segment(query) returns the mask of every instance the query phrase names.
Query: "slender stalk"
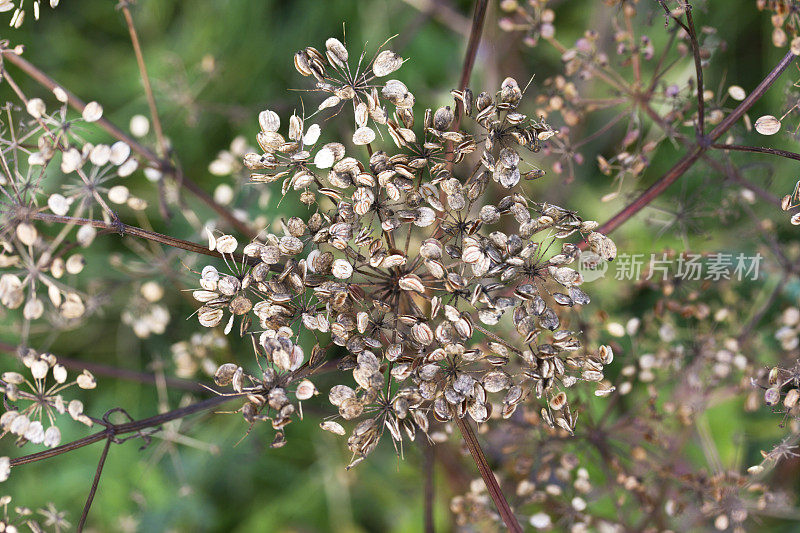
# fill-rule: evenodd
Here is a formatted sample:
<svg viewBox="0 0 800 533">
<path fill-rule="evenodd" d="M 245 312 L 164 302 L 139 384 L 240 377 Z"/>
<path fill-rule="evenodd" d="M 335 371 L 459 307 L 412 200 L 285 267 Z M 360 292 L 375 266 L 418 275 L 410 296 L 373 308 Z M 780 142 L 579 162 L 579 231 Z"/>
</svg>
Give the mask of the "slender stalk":
<svg viewBox="0 0 800 533">
<path fill-rule="evenodd" d="M 511 532 L 523 531 L 514 516 L 485 458 L 475 435 L 467 421 L 456 417 L 456 420 L 465 442 L 482 476 L 504 522 Z M 458 89 L 463 90 L 467 88 L 475 62 L 480 43 L 488 5 L 488 0 L 477 0 L 476 4 L 468 43 Z M 464 110 L 461 102 L 457 101 L 452 131 L 458 130 Z M 449 164 L 452 165 L 452 155 L 448 155 Z"/>
<path fill-rule="evenodd" d="M 604 234 L 608 234 L 621 225 L 658 197 L 667 188 L 679 178 L 694 164 L 704 151 L 698 146 L 688 154 L 678 161 L 678 163 L 646 190 L 637 198 L 598 228 L 597 231 Z"/>
<path fill-rule="evenodd" d="M 119 6 L 125 19 L 128 28 L 138 67 L 144 88 L 157 141 L 159 154 L 162 158 L 166 156 L 167 152 L 167 147 L 158 113 L 154 96 L 144 60 L 140 44 L 131 13 L 126 0 L 121 0 Z"/>
<path fill-rule="evenodd" d="M 521 533 L 523 531 L 519 523 L 509 505 L 488 463 L 478 440 L 468 421 L 466 419 L 455 417 L 456 422 L 464 440 L 477 467 L 486 485 L 488 491 L 500 515 L 509 531 Z"/>
<path fill-rule="evenodd" d="M 120 424 L 111 424 L 103 430 L 90 435 L 48 450 L 27 455 L 9 460 L 12 467 L 48 459 L 86 446 L 103 440 L 122 435 L 141 431 L 145 429 L 158 426 L 170 421 L 180 419 L 193 414 L 210 410 L 239 396 L 218 396 L 190 405 L 151 417 Z"/>
<path fill-rule="evenodd" d="M 471 29 L 459 84 L 459 89 L 463 90 L 467 88 L 475 62 L 481 39 L 486 13 L 488 6 L 488 0 L 477 0 L 473 17 Z M 456 105 L 455 116 L 452 128 L 453 132 L 458 130 L 463 112 L 463 105 L 457 101 Z"/>
<path fill-rule="evenodd" d="M 434 513 L 435 501 L 434 473 L 435 459 L 435 451 L 434 446 L 423 437 L 420 441 L 423 452 L 423 461 L 422 466 L 423 470 L 424 486 L 423 496 L 424 500 L 424 529 L 425 533 L 435 533 L 435 527 Z"/>
<path fill-rule="evenodd" d="M 232 212 L 218 203 L 196 183 L 184 174 L 173 164 L 169 161 L 161 159 L 152 151 L 128 135 L 105 118 L 101 118 L 95 123 L 115 139 L 122 141 L 129 145 L 131 149 L 163 171 L 175 176 L 176 181 L 224 219 L 239 232 L 252 238 L 258 234 L 245 223 L 234 216 Z M 82 113 L 87 104 L 79 98 L 64 88 L 42 71 L 10 49 L 0 49 L 3 60 L 7 60 L 22 70 L 25 74 L 44 87 L 51 91 L 58 87 L 65 91 L 68 99 L 67 104 Z"/>
<path fill-rule="evenodd" d="M 679 178 L 711 147 L 713 143 L 733 126 L 755 102 L 759 100 L 793 61 L 796 57 L 792 52 L 788 52 L 781 60 L 748 96 L 706 136 L 702 138 L 705 142 L 699 144 L 689 153 L 682 158 L 666 173 L 638 197 L 598 228 L 597 231 L 606 234 L 611 232 L 629 219 L 650 203 Z M 583 242 L 582 247 L 587 246 Z"/>
<path fill-rule="evenodd" d="M 99 484 L 101 474 L 112 442 L 112 438 L 107 438 L 104 448 L 101 454 L 93 481 L 79 522 L 77 526 L 77 532 L 80 533 L 83 531 L 88 515 L 90 509 Z"/>
<path fill-rule="evenodd" d="M 658 0 L 667 15 L 673 19 L 689 35 L 695 65 L 697 85 L 696 89 L 698 105 L 698 121 L 696 128 L 698 137 L 703 136 L 705 128 L 704 109 L 704 89 L 702 65 L 700 54 L 700 50 L 692 15 L 692 6 L 688 1 L 682 6 L 686 17 L 686 23 L 682 22 L 679 17 L 675 16 L 668 7 L 664 0 Z"/>
<path fill-rule="evenodd" d="M 714 149 L 747 152 L 762 153 L 786 158 L 798 161 L 800 161 L 800 154 L 788 151 L 770 148 L 729 144 L 711 144 L 710 148 Z"/>
<path fill-rule="evenodd" d="M 169 246 L 200 254 L 223 259 L 227 257 L 219 252 L 210 250 L 206 246 L 133 226 L 120 222 L 107 222 L 100 220 L 57 215 L 46 213 L 36 212 L 30 214 L 29 218 L 46 222 L 77 225 L 82 226 L 90 226 L 101 229 L 114 231 L 122 235 L 130 235 Z M 256 260 L 237 254 L 228 254 L 238 262 L 243 262 L 254 264 Z"/>
<path fill-rule="evenodd" d="M 743 345 L 761 320 L 769 310 L 774 308 L 774 304 L 788 282 L 788 277 L 784 275 L 778 283 L 770 293 L 765 302 L 751 317 L 747 322 L 743 328 L 737 339 L 740 345 Z"/>
<path fill-rule="evenodd" d="M 12 63 L 32 79 L 50 91 L 60 87 L 67 96 L 69 105 L 82 114 L 87 104 L 76 95 L 59 84 L 42 71 L 10 49 L 1 49 L 0 53 L 5 61 Z M 94 122 L 113 137 L 124 142 L 129 145 L 131 149 L 149 161 L 159 162 L 157 155 L 103 117 Z"/>
</svg>

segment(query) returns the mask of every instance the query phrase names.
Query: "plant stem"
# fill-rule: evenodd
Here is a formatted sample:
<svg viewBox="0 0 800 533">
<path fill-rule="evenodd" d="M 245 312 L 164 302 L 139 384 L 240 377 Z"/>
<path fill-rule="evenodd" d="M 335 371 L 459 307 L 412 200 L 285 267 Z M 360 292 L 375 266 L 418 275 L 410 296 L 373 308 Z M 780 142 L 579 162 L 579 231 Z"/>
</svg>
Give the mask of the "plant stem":
<svg viewBox="0 0 800 533">
<path fill-rule="evenodd" d="M 796 57 L 790 50 L 752 92 L 721 122 L 706 136 L 702 137 L 703 143 L 698 144 L 693 150 L 682 158 L 666 173 L 647 189 L 643 193 L 597 229 L 599 233 L 608 234 L 632 217 L 656 198 L 673 183 L 677 180 L 713 145 L 712 143 L 730 129 L 755 102 L 759 100 L 793 61 Z M 581 248 L 585 247 L 587 243 L 581 243 Z"/>
<path fill-rule="evenodd" d="M 673 19 L 689 35 L 695 65 L 697 85 L 696 89 L 698 105 L 698 122 L 696 126 L 697 136 L 700 137 L 704 135 L 705 126 L 704 115 L 704 89 L 702 65 L 699 43 L 697 39 L 695 27 L 692 15 L 692 5 L 687 1 L 682 7 L 688 21 L 684 24 L 678 17 L 673 14 L 666 4 L 664 0 L 658 0 L 667 15 Z"/>
<path fill-rule="evenodd" d="M 784 275 L 771 292 L 764 303 L 750 318 L 745 325 L 737 338 L 739 345 L 743 346 L 758 324 L 768 311 L 774 308 L 774 304 L 788 282 L 788 276 Z"/>
<path fill-rule="evenodd" d="M 800 161 L 800 154 L 794 152 L 770 148 L 729 144 L 711 144 L 710 148 L 714 149 L 747 152 L 762 153 L 786 158 L 798 161 Z"/>
<path fill-rule="evenodd" d="M 483 27 L 488 6 L 488 0 L 477 0 L 475 7 L 471 29 L 459 84 L 459 89 L 463 90 L 467 88 L 475 62 L 481 39 Z M 463 106 L 461 102 L 457 100 L 456 104 L 455 117 L 453 122 L 452 131 L 458 131 L 463 113 Z"/>
<path fill-rule="evenodd" d="M 703 156 L 703 161 L 717 172 L 725 175 L 728 179 L 746 189 L 750 190 L 764 201 L 779 207 L 781 206 L 781 199 L 772 194 L 768 191 L 752 183 L 743 177 L 734 165 L 724 164 L 712 158 L 706 152 Z"/>
<path fill-rule="evenodd" d="M 521 533 L 523 531 L 519 523 L 509 505 L 486 459 L 477 437 L 472 429 L 468 420 L 456 416 L 455 420 L 473 459 L 486 485 L 488 491 L 497 508 L 500 515 L 509 531 Z"/>
<path fill-rule="evenodd" d="M 122 435 L 161 425 L 167 422 L 212 409 L 239 396 L 225 395 L 227 396 L 218 396 L 193 404 L 148 418 L 119 424 L 111 424 L 103 430 L 52 449 L 27 455 L 9 460 L 12 466 L 18 466 L 51 458 L 103 440 Z"/>
<path fill-rule="evenodd" d="M 99 460 L 95 475 L 79 522 L 77 526 L 77 532 L 80 533 L 83 531 L 89 511 L 98 487 L 101 474 L 112 442 L 112 438 L 107 438 L 103 451 Z"/>
<path fill-rule="evenodd" d="M 206 246 L 133 226 L 120 222 L 107 222 L 100 220 L 57 215 L 46 213 L 36 212 L 29 215 L 31 219 L 47 222 L 85 226 L 90 226 L 101 229 L 111 230 L 117 232 L 121 235 L 129 235 L 192 252 L 218 258 L 227 258 L 221 252 L 209 250 Z M 253 264 L 258 261 L 238 254 L 226 254 L 233 257 L 235 261 Z"/>
<path fill-rule="evenodd" d="M 455 417 L 463 438 L 482 476 L 503 520 L 510 531 L 518 532 L 522 531 L 518 522 L 514 516 L 487 462 L 473 431 L 466 420 Z M 462 91 L 467 88 L 475 62 L 480 43 L 488 5 L 488 0 L 477 0 L 475 7 L 470 35 L 465 55 L 459 87 Z M 451 129 L 455 131 L 459 129 L 463 111 L 463 104 L 457 100 L 454 121 Z M 447 150 L 452 153 L 448 155 L 449 165 L 452 166 L 453 150 Z"/>
<path fill-rule="evenodd" d="M 129 8 L 126 0 L 122 0 L 119 5 L 125 19 L 128 28 L 138 67 L 144 88 L 157 141 L 159 154 L 162 158 L 166 156 L 167 152 L 167 147 L 158 113 L 154 96 L 144 60 L 139 40 Z"/>
<path fill-rule="evenodd" d="M 424 487 L 423 495 L 424 501 L 424 529 L 425 533 L 435 533 L 434 507 L 435 501 L 434 473 L 435 461 L 435 451 L 434 447 L 425 437 L 419 440 L 423 453 L 423 461 L 422 465 L 423 469 Z"/>
</svg>

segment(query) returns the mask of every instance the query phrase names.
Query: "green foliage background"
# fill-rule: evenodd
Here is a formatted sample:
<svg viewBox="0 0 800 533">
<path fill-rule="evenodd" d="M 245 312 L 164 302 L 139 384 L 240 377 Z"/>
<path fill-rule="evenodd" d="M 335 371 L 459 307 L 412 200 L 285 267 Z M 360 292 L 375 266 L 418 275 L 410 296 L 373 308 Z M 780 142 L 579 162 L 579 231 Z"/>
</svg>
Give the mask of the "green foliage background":
<svg viewBox="0 0 800 533">
<path fill-rule="evenodd" d="M 447 104 L 459 77 L 466 38 L 445 24 L 401 1 L 139 0 L 133 11 L 166 133 L 187 174 L 210 191 L 222 180 L 208 173 L 208 163 L 238 135 L 255 138 L 258 111 L 268 108 L 287 114 L 304 98 L 314 107 L 318 96 L 289 90 L 307 86 L 291 65 L 293 52 L 309 44 L 322 49 L 326 37 L 344 35 L 352 56 L 366 43 L 368 55 L 389 36 L 396 35 L 392 47 L 409 60 L 399 76 L 415 93 L 420 107 Z M 239 415 L 192 418 L 181 425 L 197 439 L 220 449 L 218 454 L 179 445 L 179 456 L 163 455 L 159 437 L 143 452 L 134 441 L 112 448 L 89 522 L 96 531 L 120 530 L 120 517 L 137 516 L 140 531 L 418 531 L 422 523 L 421 457 L 416 446 L 404 450 L 405 460 L 398 460 L 388 441 L 358 469 L 344 471 L 350 458 L 343 441 L 317 430 L 317 414 L 327 401 L 309 405 L 308 421 L 289 425 L 287 447 L 270 450 L 271 430 L 258 426 L 244 439 L 247 428 Z M 38 24 L 29 19 L 21 30 L 3 29 L 0 36 L 27 47 L 25 57 L 85 100 L 100 100 L 108 119 L 126 128 L 131 115 L 148 112 L 124 20 L 112 0 L 64 1 L 56 11 L 45 8 Z M 697 6 L 696 21 L 717 27 L 728 48 L 717 52 L 705 74 L 712 91 L 734 82 L 750 91 L 783 53 L 769 44 L 770 22 L 750 0 L 708 1 Z M 184 321 L 193 311 L 178 295 L 166 295 L 173 319 L 166 334 L 141 342 L 112 310 L 80 330 L 58 338 L 58 354 L 146 370 L 154 359 L 170 360 L 169 345 L 200 329 L 194 320 Z M 98 444 L 56 459 L 15 469 L 0 490 L 13 494 L 15 503 L 35 508 L 54 500 L 76 523 L 87 493 L 100 449 Z M 493 90 L 507 74 L 523 82 L 535 75 L 531 88 L 561 68 L 558 54 L 545 45 L 529 50 L 496 27 L 497 6 L 492 2 L 482 47 L 471 86 Z M 724 464 L 758 461 L 758 441 L 764 448 L 783 434 L 776 419 L 743 417 L 739 403 L 721 407 L 708 417 Z M 624 200 L 601 204 L 597 199 L 614 188 L 589 159 L 571 184 L 551 174 L 536 184 L 535 194 L 602 221 L 617 211 Z M 150 416 L 158 409 L 154 387 L 100 378 L 90 404 L 95 415 L 121 405 L 135 418 Z M 585 319 L 590 320 L 602 309 L 610 318 L 624 321 L 653 305 L 619 280 L 607 279 L 594 283 Z M 665 248 L 684 249 L 684 238 L 668 232 L 662 235 L 640 215 L 613 235 L 621 252 L 647 254 Z M 559 3 L 557 27 L 562 42 L 573 43 L 585 27 L 603 26 L 609 9 L 592 0 Z M 702 232 L 689 232 L 687 239 L 693 249 L 754 252 L 739 230 L 723 230 L 715 219 L 701 218 Z M 779 196 L 790 192 L 798 175 L 793 164 L 750 156 L 748 177 Z M 698 198 L 712 207 L 724 199 L 695 168 L 659 204 L 669 206 L 681 198 Z M 649 185 L 683 153 L 682 148 L 663 143 L 641 183 L 626 183 L 628 190 Z M 114 237 L 100 237 L 87 255 L 88 272 L 104 270 L 108 254 L 127 249 Z M 443 531 L 451 526 L 447 502 L 453 492 L 437 470 L 436 519 Z M 751 111 L 752 118 L 783 108 L 781 89 L 777 86 Z M 472 2 L 440 0 L 460 15 L 451 21 L 468 27 Z M 796 238 L 782 213 L 765 211 L 786 243 Z M 658 48 L 666 39 L 663 16 L 654 16 L 647 32 Z M 599 138 L 584 150 L 587 154 L 613 153 L 615 136 Z M 738 289 L 757 301 L 774 279 L 768 278 Z M 156 226 L 155 230 L 184 236 L 189 230 L 178 222 Z M 154 189 L 138 175 L 139 190 L 155 206 Z M 199 67 L 206 56 L 214 57 L 216 72 L 209 78 Z M 582 127 L 587 133 L 598 129 L 608 117 L 598 116 Z M 745 432 L 757 441 L 743 450 L 735 436 Z M 781 301 L 796 302 L 799 287 L 789 285 Z M 774 146 L 790 148 L 796 141 L 789 135 L 777 137 Z M 41 89 L 24 79 L 23 87 L 29 95 L 44 95 Z M 72 425 L 63 441 L 85 434 Z M 120 276 L 119 298 L 124 301 L 126 279 Z M 3 328 L 0 338 L 13 342 L 13 333 Z M 170 393 L 169 404 L 176 407 L 181 394 Z M 200 213 L 208 213 L 191 198 L 186 199 Z M 8 86 L 0 84 L 4 98 L 12 98 Z M 282 205 L 282 212 L 289 217 L 291 206 Z M 677 79 L 694 73 L 672 72 Z M 625 362 L 625 345 L 617 360 Z M 276 209 L 277 193 L 268 209 Z"/>
</svg>

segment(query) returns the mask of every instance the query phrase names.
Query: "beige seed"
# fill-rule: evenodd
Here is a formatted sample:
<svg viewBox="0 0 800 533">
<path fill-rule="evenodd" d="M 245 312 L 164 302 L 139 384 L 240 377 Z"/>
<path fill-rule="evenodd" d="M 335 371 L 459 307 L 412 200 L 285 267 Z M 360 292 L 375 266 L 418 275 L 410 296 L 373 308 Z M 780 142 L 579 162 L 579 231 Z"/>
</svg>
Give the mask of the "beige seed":
<svg viewBox="0 0 800 533">
<path fill-rule="evenodd" d="M 346 260 L 342 259 L 336 259 L 332 265 L 331 271 L 334 276 L 339 279 L 346 279 L 351 277 L 353 273 L 353 268 L 351 264 Z"/>
<path fill-rule="evenodd" d="M 40 98 L 33 98 L 28 101 L 26 108 L 27 112 L 33 117 L 37 119 L 41 118 L 46 112 L 46 107 L 44 101 Z"/>
<path fill-rule="evenodd" d="M 402 65 L 403 61 L 401 56 L 390 50 L 384 50 L 377 55 L 373 64 L 373 73 L 378 77 L 384 77 L 398 70 Z"/>
<path fill-rule="evenodd" d="M 555 410 L 559 410 L 565 406 L 567 402 L 567 398 L 566 394 L 562 391 L 557 394 L 550 399 L 549 404 L 551 409 Z"/>
<path fill-rule="evenodd" d="M 767 136 L 776 134 L 781 129 L 781 122 L 775 117 L 771 115 L 764 115 L 757 119 L 754 126 L 757 132 L 763 135 L 767 135 Z"/>
<path fill-rule="evenodd" d="M 365 126 L 359 128 L 354 132 L 353 137 L 353 143 L 356 145 L 365 145 L 369 144 L 375 140 L 376 136 L 375 132 L 370 128 Z"/>
<path fill-rule="evenodd" d="M 746 95 L 745 90 L 741 87 L 737 85 L 733 85 L 728 88 L 728 93 L 731 98 L 737 101 L 741 101 L 745 99 Z"/>
<path fill-rule="evenodd" d="M 82 113 L 83 119 L 87 122 L 95 122 L 101 118 L 103 113 L 103 108 L 98 102 L 92 101 L 87 104 Z"/>
<path fill-rule="evenodd" d="M 399 280 L 398 284 L 401 289 L 407 291 L 411 291 L 419 293 L 424 295 L 425 288 L 419 276 L 413 274 L 409 274 L 404 276 Z"/>
</svg>

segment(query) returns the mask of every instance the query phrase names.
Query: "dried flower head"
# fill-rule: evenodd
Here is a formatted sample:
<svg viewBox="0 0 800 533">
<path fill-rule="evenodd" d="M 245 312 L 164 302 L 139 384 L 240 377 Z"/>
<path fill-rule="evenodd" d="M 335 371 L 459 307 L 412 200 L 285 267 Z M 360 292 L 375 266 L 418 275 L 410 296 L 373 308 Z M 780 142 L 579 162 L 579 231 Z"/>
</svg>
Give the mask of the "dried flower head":
<svg viewBox="0 0 800 533">
<path fill-rule="evenodd" d="M 471 134 L 465 125 L 455 131 L 453 107 L 425 110 L 422 122 L 415 122 L 413 95 L 400 80 L 380 81 L 403 63 L 393 52 L 381 51 L 365 70 L 348 68 L 348 52 L 337 39 L 329 39 L 324 55 L 309 46 L 294 57 L 299 72 L 317 79 L 316 88 L 332 93 L 321 109 L 352 99 L 356 118 L 353 136 L 315 148 L 323 132 L 296 115 L 290 116 L 288 139 L 279 133 L 281 120 L 273 110 L 260 113 L 258 143 L 264 152 L 244 155 L 255 182 L 283 181 L 282 192 L 298 191 L 301 202 L 315 208 L 306 218 L 294 217 L 282 222 L 283 235 L 270 233 L 243 247 L 244 262 L 225 275 L 212 266 L 204 267 L 195 298 L 204 303 L 197 315 L 204 327 L 220 325 L 229 311 L 225 333 L 232 331 L 234 317 L 241 316 L 240 334 L 262 330 L 256 349 L 272 365 L 264 379 L 251 376 L 235 363 L 218 369 L 218 384 L 231 384 L 236 392 L 256 397 L 245 405 L 247 420 L 255 420 L 275 386 L 283 391 L 304 363 L 301 349 L 289 339 L 305 330 L 329 338 L 331 344 L 343 347 L 346 355 L 337 362 L 338 368 L 352 373 L 352 383 L 333 386 L 328 397 L 341 418 L 356 423 L 348 440 L 356 464 L 372 451 L 387 429 L 396 445 L 430 430 L 430 415 L 442 422 L 466 415 L 481 423 L 492 417 L 493 405 L 502 404 L 501 416 L 508 418 L 530 396 L 544 398 L 543 422 L 572 432 L 576 418 L 569 406 L 567 390 L 579 381 L 600 382 L 613 355 L 608 346 L 595 353 L 582 351 L 575 332 L 562 327 L 561 310 L 589 303 L 580 272 L 569 267 L 580 254 L 577 244 L 565 239 L 584 236 L 588 245 L 605 260 L 614 260 L 616 248 L 611 240 L 595 231 L 597 223 L 582 220 L 577 213 L 546 202 L 532 202 L 521 190 L 526 181 L 544 174 L 526 160 L 555 134 L 544 121 L 531 119 L 519 110 L 525 93 L 513 78 L 506 78 L 497 92 L 452 91 L 479 131 Z M 232 236 L 211 237 L 210 248 L 232 255 L 238 244 Z M 367 123 L 370 118 L 388 133 L 393 145 L 376 147 L 378 136 Z M 346 433 L 340 423 L 329 419 L 322 427 L 337 434 Z M 495 330 L 502 322 L 516 329 L 512 338 Z M 288 417 L 279 414 L 272 422 L 278 430 Z M 599 390 L 604 395 L 612 390 L 604 384 Z M 383 106 L 394 106 L 391 118 Z M 292 404 L 279 404 L 278 413 Z"/>
<path fill-rule="evenodd" d="M 4 372 L 0 378 L 0 388 L 10 406 L 0 417 L 0 425 L 5 435 L 10 433 L 17 436 L 17 444 L 21 446 L 28 442 L 54 447 L 60 443 L 61 433 L 56 420 L 58 414 L 69 413 L 70 417 L 90 427 L 94 421 L 83 413 L 83 403 L 76 399 L 67 402 L 61 394 L 64 390 L 76 386 L 82 389 L 92 389 L 97 386 L 92 374 L 85 370 L 72 381 L 68 381 L 67 371 L 52 354 L 41 354 L 29 349 L 22 357 L 22 361 L 31 373 L 32 380 L 17 372 Z M 48 384 L 49 373 L 54 383 Z"/>
</svg>

